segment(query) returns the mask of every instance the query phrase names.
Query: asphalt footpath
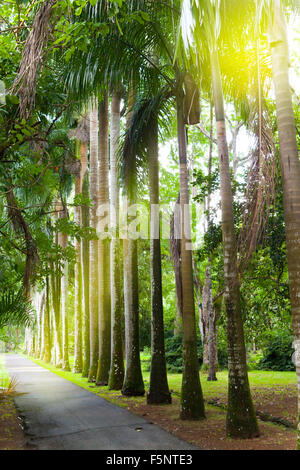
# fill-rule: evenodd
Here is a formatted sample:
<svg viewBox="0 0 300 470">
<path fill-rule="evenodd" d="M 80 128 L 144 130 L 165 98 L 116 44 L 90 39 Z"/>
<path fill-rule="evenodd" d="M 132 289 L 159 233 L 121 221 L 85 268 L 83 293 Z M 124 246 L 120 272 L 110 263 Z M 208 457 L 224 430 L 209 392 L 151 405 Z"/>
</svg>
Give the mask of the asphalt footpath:
<svg viewBox="0 0 300 470">
<path fill-rule="evenodd" d="M 20 355 L 12 354 L 3 354 L 5 361 L 5 365 L 10 377 L 15 377 L 17 381 L 17 394 L 15 401 L 19 414 L 23 420 L 29 445 L 39 450 L 197 450 L 198 448 L 177 438 L 158 426 L 153 424 L 123 408 L 119 407 L 36 364 Z"/>
</svg>

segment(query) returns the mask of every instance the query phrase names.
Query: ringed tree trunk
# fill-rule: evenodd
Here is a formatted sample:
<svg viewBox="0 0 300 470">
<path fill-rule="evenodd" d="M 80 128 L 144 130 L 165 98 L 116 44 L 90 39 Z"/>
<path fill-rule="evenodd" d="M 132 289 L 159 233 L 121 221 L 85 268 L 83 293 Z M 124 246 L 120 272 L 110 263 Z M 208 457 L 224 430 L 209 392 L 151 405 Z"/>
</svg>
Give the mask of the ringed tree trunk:
<svg viewBox="0 0 300 470">
<path fill-rule="evenodd" d="M 110 222 L 112 231 L 111 250 L 111 310 L 112 332 L 112 355 L 108 387 L 112 390 L 121 390 L 123 385 L 124 375 L 123 347 L 122 314 L 121 284 L 120 271 L 120 250 L 119 227 L 119 184 L 117 162 L 117 156 L 120 131 L 120 92 L 113 92 L 111 104 L 111 145 L 110 160 L 111 182 L 111 215 Z"/>
<path fill-rule="evenodd" d="M 43 331 L 43 348 L 41 359 L 46 362 L 49 363 L 51 359 L 51 348 L 50 325 L 50 295 L 49 280 L 48 275 L 46 279 L 45 296 L 45 306 L 43 316 L 43 321 L 42 325 Z"/>
<path fill-rule="evenodd" d="M 60 307 L 61 287 L 61 275 L 59 269 L 58 263 L 51 262 L 51 273 L 50 277 L 51 287 L 52 309 L 53 315 L 53 328 L 54 332 L 53 339 L 53 350 L 52 361 L 54 365 L 58 368 L 62 368 L 62 350 L 61 327 L 61 311 Z M 56 212 L 54 217 L 54 221 L 58 218 L 60 211 L 60 205 L 58 202 L 55 207 Z M 55 244 L 58 245 L 58 235 L 57 230 L 54 235 L 55 240 Z"/>
<path fill-rule="evenodd" d="M 180 216 L 178 208 L 180 201 L 180 196 L 179 194 L 176 203 L 174 212 L 171 219 L 170 226 L 170 250 L 171 256 L 173 260 L 174 266 L 175 281 L 176 297 L 176 314 L 174 324 L 174 336 L 178 336 L 182 330 L 182 286 L 181 263 L 181 241 L 178 237 L 177 230 L 175 230 L 175 224 L 180 227 Z"/>
<path fill-rule="evenodd" d="M 125 374 L 122 389 L 122 394 L 126 396 L 143 396 L 145 392 L 141 368 L 140 357 L 139 334 L 139 307 L 138 284 L 138 251 L 137 240 L 132 238 L 128 230 L 123 241 L 124 268 L 124 286 L 125 320 L 125 351 L 126 359 Z M 125 213 L 126 221 L 129 227 L 132 218 L 128 213 L 128 208 L 136 202 L 135 198 L 136 186 L 136 177 L 132 175 L 132 182 L 131 187 L 126 186 L 126 194 L 124 198 L 126 202 L 124 209 Z M 130 88 L 128 102 L 127 127 L 131 118 L 134 98 L 133 93 L 133 87 L 131 83 Z"/>
<path fill-rule="evenodd" d="M 216 319 L 216 314 L 213 303 L 211 272 L 211 259 L 209 256 L 205 273 L 205 280 L 203 292 L 203 310 L 202 308 L 204 338 L 203 345 L 203 351 L 206 351 L 203 355 L 203 365 L 208 371 L 208 381 L 217 381 L 216 372 L 218 366 L 217 355 L 217 342 Z M 212 162 L 213 140 L 213 106 L 210 102 L 210 135 L 208 173 L 209 178 L 212 172 Z M 211 225 L 211 191 L 209 190 L 206 200 L 206 215 L 207 224 L 206 229 L 209 230 Z"/>
<path fill-rule="evenodd" d="M 69 333 L 68 328 L 68 261 L 64 260 L 63 271 L 61 279 L 61 307 L 62 329 L 62 348 L 63 352 L 62 363 L 62 369 L 65 371 L 70 371 L 69 358 L 69 350 L 68 337 Z M 61 246 L 64 251 L 68 245 L 68 235 L 66 234 L 60 233 L 59 236 Z M 66 218 L 67 214 L 66 210 L 61 210 L 61 218 Z"/>
<path fill-rule="evenodd" d="M 208 264 L 206 269 L 207 273 L 207 287 L 208 293 L 207 300 L 207 304 L 206 306 L 208 314 L 208 347 L 209 365 L 208 376 L 207 381 L 217 381 L 216 372 L 216 321 L 212 295 L 212 288 L 211 271 L 210 260 L 208 260 Z"/>
<path fill-rule="evenodd" d="M 89 240 L 83 237 L 81 240 L 81 257 L 82 275 L 83 297 L 83 314 L 82 319 L 83 325 L 83 362 L 82 377 L 88 377 L 90 365 L 90 322 L 89 299 Z M 89 178 L 87 152 L 87 142 L 81 141 L 81 189 L 83 198 L 89 198 Z M 84 204 L 81 208 L 81 224 L 83 228 L 89 227 L 89 207 Z"/>
<path fill-rule="evenodd" d="M 39 320 L 38 341 L 38 343 L 36 351 L 36 357 L 39 358 L 43 355 L 44 345 L 43 323 L 44 319 L 45 306 L 46 294 L 45 289 L 43 289 L 40 299 L 39 310 L 38 314 Z"/>
<path fill-rule="evenodd" d="M 82 276 L 81 253 L 81 240 L 76 237 L 75 241 L 76 261 L 74 269 L 75 285 L 74 284 L 75 296 L 75 345 L 74 358 L 73 373 L 82 373 Z M 81 186 L 80 171 L 75 173 L 74 177 L 75 179 L 75 197 L 81 193 Z M 80 206 L 75 206 L 74 211 L 74 221 L 77 226 L 81 226 L 81 211 Z M 80 144 L 78 140 L 76 143 L 77 151 Z M 80 153 L 79 156 L 80 159 Z"/>
<path fill-rule="evenodd" d="M 221 193 L 222 223 L 224 266 L 225 299 L 227 324 L 228 358 L 228 373 L 229 377 L 228 392 L 228 403 L 226 425 L 227 436 L 234 438 L 252 438 L 259 435 L 258 426 L 251 396 L 246 363 L 246 355 L 240 299 L 240 291 L 237 260 L 237 251 L 233 212 L 233 202 L 225 121 L 222 86 L 217 51 L 211 50 L 211 67 L 216 124 L 217 140 L 218 146 Z"/>
<path fill-rule="evenodd" d="M 273 78 L 275 89 L 275 93 L 279 139 L 280 159 L 283 187 L 284 214 L 286 230 L 286 238 L 290 296 L 292 316 L 298 390 L 298 422 L 300 421 L 300 282 L 299 278 L 300 266 L 300 245 L 299 241 L 300 227 L 300 167 L 296 135 L 296 131 L 289 78 L 289 68 L 288 47 L 285 20 L 279 1 L 276 0 L 273 24 L 271 18 L 269 27 L 271 51 L 272 55 Z M 297 449 L 300 450 L 300 425 L 298 424 Z"/>
<path fill-rule="evenodd" d="M 88 382 L 95 382 L 96 379 L 99 355 L 98 316 L 99 297 L 98 294 L 99 285 L 98 266 L 98 240 L 96 237 L 90 241 L 89 260 L 89 301 L 90 323 L 90 366 L 88 378 Z M 97 233 L 98 194 L 98 111 L 96 101 L 94 97 L 90 114 L 90 198 L 92 201 L 92 206 L 90 210 L 90 225 Z"/>
<path fill-rule="evenodd" d="M 184 95 L 181 85 L 177 92 L 176 100 L 177 106 L 177 125 L 179 156 L 180 174 L 180 198 L 181 220 L 181 261 L 182 283 L 182 307 L 183 311 L 182 319 L 183 341 L 183 371 L 181 395 L 181 411 L 180 415 L 181 419 L 192 419 L 196 420 L 205 418 L 204 404 L 199 374 L 199 363 L 197 353 L 197 343 L 195 313 L 193 275 L 190 226 L 188 178 L 187 155 L 186 130 L 185 127 L 183 107 Z"/>
<path fill-rule="evenodd" d="M 151 356 L 150 385 L 147 400 L 147 404 L 156 404 L 171 403 L 171 395 L 169 391 L 167 376 L 165 352 L 164 335 L 163 307 L 162 288 L 161 255 L 160 232 L 159 201 L 159 170 L 158 147 L 158 127 L 157 116 L 155 116 L 149 138 L 148 152 L 149 166 L 150 212 L 150 260 L 151 282 Z"/>
<path fill-rule="evenodd" d="M 109 226 L 109 166 L 108 143 L 108 131 L 109 121 L 108 117 L 109 113 L 108 108 L 108 94 L 106 90 L 103 99 L 99 105 L 99 184 L 98 188 L 99 202 L 99 212 L 98 216 L 99 232 L 99 319 L 99 360 L 96 381 L 97 385 L 107 385 L 108 383 L 111 359 L 111 313 L 110 290 L 110 241 L 108 232 Z"/>
</svg>

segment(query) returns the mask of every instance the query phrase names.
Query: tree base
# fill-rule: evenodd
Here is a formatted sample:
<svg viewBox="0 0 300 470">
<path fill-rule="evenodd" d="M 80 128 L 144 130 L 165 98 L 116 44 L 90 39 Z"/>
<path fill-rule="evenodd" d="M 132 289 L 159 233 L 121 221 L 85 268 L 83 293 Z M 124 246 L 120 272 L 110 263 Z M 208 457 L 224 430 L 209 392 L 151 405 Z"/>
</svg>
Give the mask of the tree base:
<svg viewBox="0 0 300 470">
<path fill-rule="evenodd" d="M 206 416 L 204 415 L 201 414 L 203 413 L 195 414 L 193 411 L 192 413 L 184 411 L 181 411 L 180 414 L 180 419 L 184 421 L 184 420 L 197 421 L 205 420 L 206 418 Z"/>
<path fill-rule="evenodd" d="M 240 420 L 236 419 L 230 419 L 227 415 L 226 426 L 226 437 L 234 439 L 249 439 L 256 438 L 260 436 L 260 434 L 255 416 L 252 418 L 249 417 L 249 420 L 241 419 Z"/>
<path fill-rule="evenodd" d="M 121 391 L 122 395 L 127 396 L 144 396 L 145 394 L 145 390 L 141 391 L 143 390 L 126 389 L 122 389 Z"/>
<path fill-rule="evenodd" d="M 207 379 L 207 381 L 217 381 L 218 380 L 216 376 L 212 377 L 208 376 Z"/>
<path fill-rule="evenodd" d="M 108 385 L 108 381 L 96 381 L 96 386 L 107 386 Z"/>
<path fill-rule="evenodd" d="M 109 390 L 113 390 L 117 391 L 122 390 L 124 378 L 123 376 L 119 377 L 110 377 L 109 379 L 108 386 Z"/>
<path fill-rule="evenodd" d="M 171 404 L 172 402 L 171 394 L 169 393 L 154 392 L 151 392 L 147 393 L 147 404 L 151 405 L 154 404 L 160 405 L 161 404 Z"/>
</svg>

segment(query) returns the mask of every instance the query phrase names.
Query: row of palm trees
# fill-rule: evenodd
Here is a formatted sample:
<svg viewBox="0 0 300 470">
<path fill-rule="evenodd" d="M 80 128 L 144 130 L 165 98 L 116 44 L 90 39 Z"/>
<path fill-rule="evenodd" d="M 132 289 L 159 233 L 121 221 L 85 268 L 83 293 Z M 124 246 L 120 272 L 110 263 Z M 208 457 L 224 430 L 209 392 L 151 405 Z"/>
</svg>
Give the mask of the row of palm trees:
<svg viewBox="0 0 300 470">
<path fill-rule="evenodd" d="M 75 176 L 76 192 L 89 193 L 92 202 L 88 223 L 86 206 L 74 211 L 77 224 L 89 225 L 96 231 L 109 212 L 98 214 L 99 207 L 112 205 L 110 228 L 116 231 L 111 241 L 102 237 L 76 242 L 77 261 L 75 271 L 75 355 L 74 372 L 82 372 L 90 380 L 133 396 L 145 394 L 139 355 L 139 322 L 137 241 L 129 238 L 120 243 L 118 235 L 119 191 L 120 182 L 117 167 L 120 127 L 120 113 L 121 93 L 127 108 L 125 139 L 122 148 L 122 180 L 125 206 L 135 203 L 138 188 L 137 169 L 146 164 L 149 174 L 150 203 L 156 205 L 159 200 L 158 132 L 161 117 L 170 102 L 176 107 L 180 186 L 180 203 L 182 215 L 189 204 L 189 181 L 187 157 L 186 125 L 197 122 L 196 81 L 213 100 L 218 148 L 221 192 L 225 296 L 227 327 L 229 387 L 228 392 L 227 435 L 233 437 L 255 437 L 259 432 L 251 397 L 246 365 L 246 355 L 241 310 L 236 238 L 233 213 L 233 202 L 224 108 L 222 77 L 220 69 L 220 48 L 232 47 L 234 40 L 229 33 L 240 35 L 245 29 L 247 14 L 259 22 L 261 12 L 265 13 L 270 38 L 279 132 L 280 158 L 282 169 L 291 300 L 296 349 L 299 343 L 299 257 L 298 248 L 300 172 L 291 96 L 288 80 L 287 42 L 282 7 L 279 0 L 270 3 L 245 1 L 240 7 L 227 1 L 195 0 L 188 2 L 194 21 L 190 33 L 190 47 L 176 34 L 180 28 L 182 2 L 178 0 L 169 3 L 138 1 L 124 7 L 130 12 L 141 9 L 149 14 L 149 21 L 122 25 L 122 34 L 118 27 L 105 37 L 96 37 L 91 51 L 75 53 L 68 64 L 66 75 L 70 93 L 90 103 L 89 183 L 87 167 L 87 139 L 77 139 L 81 162 L 81 175 Z M 180 263 L 182 287 L 183 375 L 181 397 L 181 419 L 202 419 L 206 416 L 198 370 L 192 254 L 190 247 L 190 219 L 181 216 L 181 256 Z M 168 387 L 164 350 L 160 239 L 153 237 L 151 241 L 151 344 L 152 348 L 150 386 L 147 398 L 149 403 L 169 403 L 171 399 Z M 45 325 L 49 325 L 50 291 L 53 312 L 51 316 L 59 364 L 68 369 L 68 354 L 66 302 L 67 270 L 66 263 L 58 282 L 54 265 L 48 286 L 41 330 L 47 334 Z M 106 20 L 105 1 L 96 8 L 87 5 L 78 19 Z M 121 319 L 123 308 L 120 255 L 124 252 L 125 369 L 123 363 Z M 110 162 L 109 157 L 108 92 L 111 97 L 110 143 Z M 63 234 L 57 234 L 57 242 L 64 248 L 67 242 Z M 155 232 L 155 214 L 151 213 L 151 233 Z M 234 17 L 239 16 L 240 24 L 232 23 Z M 111 182 L 109 195 L 109 164 Z M 61 339 L 59 324 L 63 326 Z M 298 383 L 300 371 L 297 363 Z M 63 215 L 64 207 L 58 211 Z"/>
</svg>

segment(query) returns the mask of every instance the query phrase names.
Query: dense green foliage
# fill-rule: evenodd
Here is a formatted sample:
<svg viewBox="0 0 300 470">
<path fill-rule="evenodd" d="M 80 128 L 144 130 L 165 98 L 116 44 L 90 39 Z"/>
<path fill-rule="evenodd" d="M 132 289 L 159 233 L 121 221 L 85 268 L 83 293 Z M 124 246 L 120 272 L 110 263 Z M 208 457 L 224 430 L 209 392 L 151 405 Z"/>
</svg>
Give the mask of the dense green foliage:
<svg viewBox="0 0 300 470">
<path fill-rule="evenodd" d="M 294 348 L 293 347 L 293 336 L 287 331 L 282 331 L 282 332 L 274 334 L 269 341 L 264 349 L 263 353 L 263 357 L 258 364 L 258 369 L 264 370 L 285 371 L 295 371 L 295 365 L 293 361 Z"/>
</svg>

